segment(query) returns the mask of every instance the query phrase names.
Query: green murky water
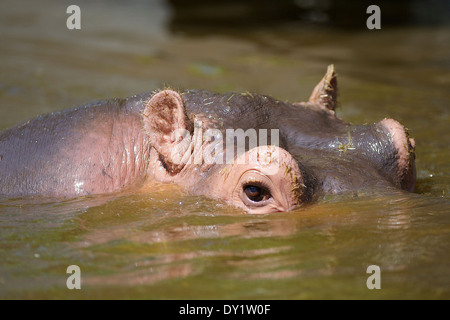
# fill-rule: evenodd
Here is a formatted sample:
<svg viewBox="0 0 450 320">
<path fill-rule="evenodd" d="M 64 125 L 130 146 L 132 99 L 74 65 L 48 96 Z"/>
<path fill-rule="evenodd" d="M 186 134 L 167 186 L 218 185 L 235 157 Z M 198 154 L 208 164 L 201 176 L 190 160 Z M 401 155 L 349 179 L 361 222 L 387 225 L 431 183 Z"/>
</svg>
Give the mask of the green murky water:
<svg viewBox="0 0 450 320">
<path fill-rule="evenodd" d="M 0 129 L 4 129 L 37 115 L 104 98 L 122 97 L 167 86 L 178 88 L 200 88 L 218 91 L 253 91 L 292 101 L 305 100 L 330 63 L 335 64 L 339 77 L 341 117 L 354 123 L 371 123 L 390 116 L 405 124 L 416 141 L 418 177 L 416 193 L 375 194 L 357 198 L 347 196 L 333 197 L 311 207 L 288 213 L 252 216 L 203 197 L 193 197 L 171 187 L 147 196 L 95 197 L 62 202 L 51 202 L 46 200 L 0 199 L 0 298 L 41 298 L 258 299 L 262 298 L 285 299 L 339 298 L 450 299 L 450 119 L 450 28 L 443 26 L 415 26 L 353 31 L 284 25 L 217 34 L 212 32 L 194 36 L 184 31 L 171 32 L 169 26 L 174 12 L 164 0 L 144 3 L 138 1 L 126 5 L 119 2 L 80 2 L 82 13 L 82 30 L 70 31 L 66 28 L 66 8 L 71 3 L 2 1 L 0 8 Z M 66 268 L 74 264 L 80 266 L 82 273 L 82 290 L 68 290 Z M 366 286 L 368 265 L 378 265 L 381 270 L 381 290 L 369 290 Z"/>
</svg>

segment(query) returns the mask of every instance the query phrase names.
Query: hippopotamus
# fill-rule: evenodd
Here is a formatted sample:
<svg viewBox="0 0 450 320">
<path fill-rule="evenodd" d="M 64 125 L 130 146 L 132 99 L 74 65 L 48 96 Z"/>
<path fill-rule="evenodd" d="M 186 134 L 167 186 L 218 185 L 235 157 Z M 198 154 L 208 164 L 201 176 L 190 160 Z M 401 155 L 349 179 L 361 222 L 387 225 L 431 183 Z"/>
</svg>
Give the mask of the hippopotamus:
<svg viewBox="0 0 450 320">
<path fill-rule="evenodd" d="M 353 125 L 336 116 L 337 96 L 337 76 L 332 64 L 306 102 L 288 102 L 278 100 L 270 96 L 247 92 L 241 93 L 217 93 L 204 90 L 189 90 L 179 91 L 168 88 L 120 99 L 104 100 L 59 112 L 43 115 L 0 133 L 0 194 L 13 197 L 39 196 L 65 199 L 91 195 L 133 192 L 156 183 L 172 183 L 182 186 L 189 194 L 206 196 L 241 208 L 248 213 L 265 213 L 289 211 L 302 206 L 320 201 L 324 196 L 350 192 L 403 189 L 413 191 L 416 178 L 415 159 L 415 142 L 398 121 L 387 118 L 371 125 Z"/>
</svg>

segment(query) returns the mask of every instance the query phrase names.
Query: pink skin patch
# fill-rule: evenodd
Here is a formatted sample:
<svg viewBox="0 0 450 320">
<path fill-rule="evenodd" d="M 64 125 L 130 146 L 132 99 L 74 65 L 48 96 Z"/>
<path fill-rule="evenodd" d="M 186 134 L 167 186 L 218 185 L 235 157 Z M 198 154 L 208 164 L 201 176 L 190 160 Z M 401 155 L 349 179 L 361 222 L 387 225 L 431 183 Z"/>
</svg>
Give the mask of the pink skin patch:
<svg viewBox="0 0 450 320">
<path fill-rule="evenodd" d="M 404 127 L 398 121 L 387 118 L 379 122 L 385 128 L 386 128 L 390 135 L 394 146 L 397 151 L 397 159 L 398 167 L 397 174 L 401 181 L 401 186 L 403 189 L 413 192 L 416 180 L 416 171 L 414 157 L 415 147 L 415 143 L 414 139 L 410 138 Z"/>
</svg>

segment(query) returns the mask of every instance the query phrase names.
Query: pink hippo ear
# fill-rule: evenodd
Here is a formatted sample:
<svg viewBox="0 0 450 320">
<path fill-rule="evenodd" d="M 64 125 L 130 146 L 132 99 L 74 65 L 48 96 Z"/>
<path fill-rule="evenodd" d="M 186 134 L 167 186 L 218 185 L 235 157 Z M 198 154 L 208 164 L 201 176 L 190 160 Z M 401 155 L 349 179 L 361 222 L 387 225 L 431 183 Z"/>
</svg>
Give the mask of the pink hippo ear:
<svg viewBox="0 0 450 320">
<path fill-rule="evenodd" d="M 186 115 L 183 101 L 179 93 L 172 90 L 164 90 L 154 95 L 146 104 L 143 112 L 143 116 L 144 129 L 149 136 L 151 145 L 155 148 L 160 155 L 164 165 L 171 175 L 179 172 L 184 166 L 182 159 L 188 150 L 186 143 L 180 143 L 186 136 L 190 137 L 189 133 L 190 123 Z"/>
<path fill-rule="evenodd" d="M 322 79 L 316 86 L 313 91 L 310 97 L 308 102 L 314 104 L 321 106 L 331 111 L 335 111 L 337 104 L 337 75 L 334 69 L 334 65 L 329 65 L 327 71 L 325 75 Z"/>
</svg>

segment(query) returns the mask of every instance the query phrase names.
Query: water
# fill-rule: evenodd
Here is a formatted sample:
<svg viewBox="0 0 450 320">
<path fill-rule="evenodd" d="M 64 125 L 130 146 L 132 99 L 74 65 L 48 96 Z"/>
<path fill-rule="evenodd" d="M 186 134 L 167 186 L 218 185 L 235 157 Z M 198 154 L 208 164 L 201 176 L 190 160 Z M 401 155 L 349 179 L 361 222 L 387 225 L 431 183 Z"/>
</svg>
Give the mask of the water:
<svg viewBox="0 0 450 320">
<path fill-rule="evenodd" d="M 57 202 L 46 199 L 0 199 L 0 298 L 55 298 L 242 299 L 383 298 L 406 299 L 450 299 L 449 255 L 450 225 L 449 107 L 450 99 L 450 29 L 447 25 L 419 24 L 385 26 L 380 30 L 333 28 L 298 25 L 291 22 L 233 30 L 188 28 L 167 1 L 134 1 L 126 5 L 119 2 L 79 2 L 82 12 L 82 30 L 67 31 L 65 10 L 70 3 L 3 1 L 0 5 L 0 129 L 5 129 L 39 114 L 58 110 L 104 98 L 121 97 L 164 87 L 257 92 L 290 101 L 305 100 L 330 63 L 334 63 L 339 76 L 340 102 L 339 117 L 355 123 L 373 123 L 385 117 L 395 118 L 407 126 L 417 145 L 418 182 L 415 194 L 404 193 L 330 197 L 315 205 L 289 213 L 251 216 L 212 200 L 188 195 L 175 186 L 165 186 L 150 195 L 97 196 Z M 79 265 L 82 272 L 82 290 L 68 290 L 66 268 L 73 264 Z M 381 290 L 369 290 L 366 286 L 368 265 L 379 265 L 381 270 Z"/>
</svg>

